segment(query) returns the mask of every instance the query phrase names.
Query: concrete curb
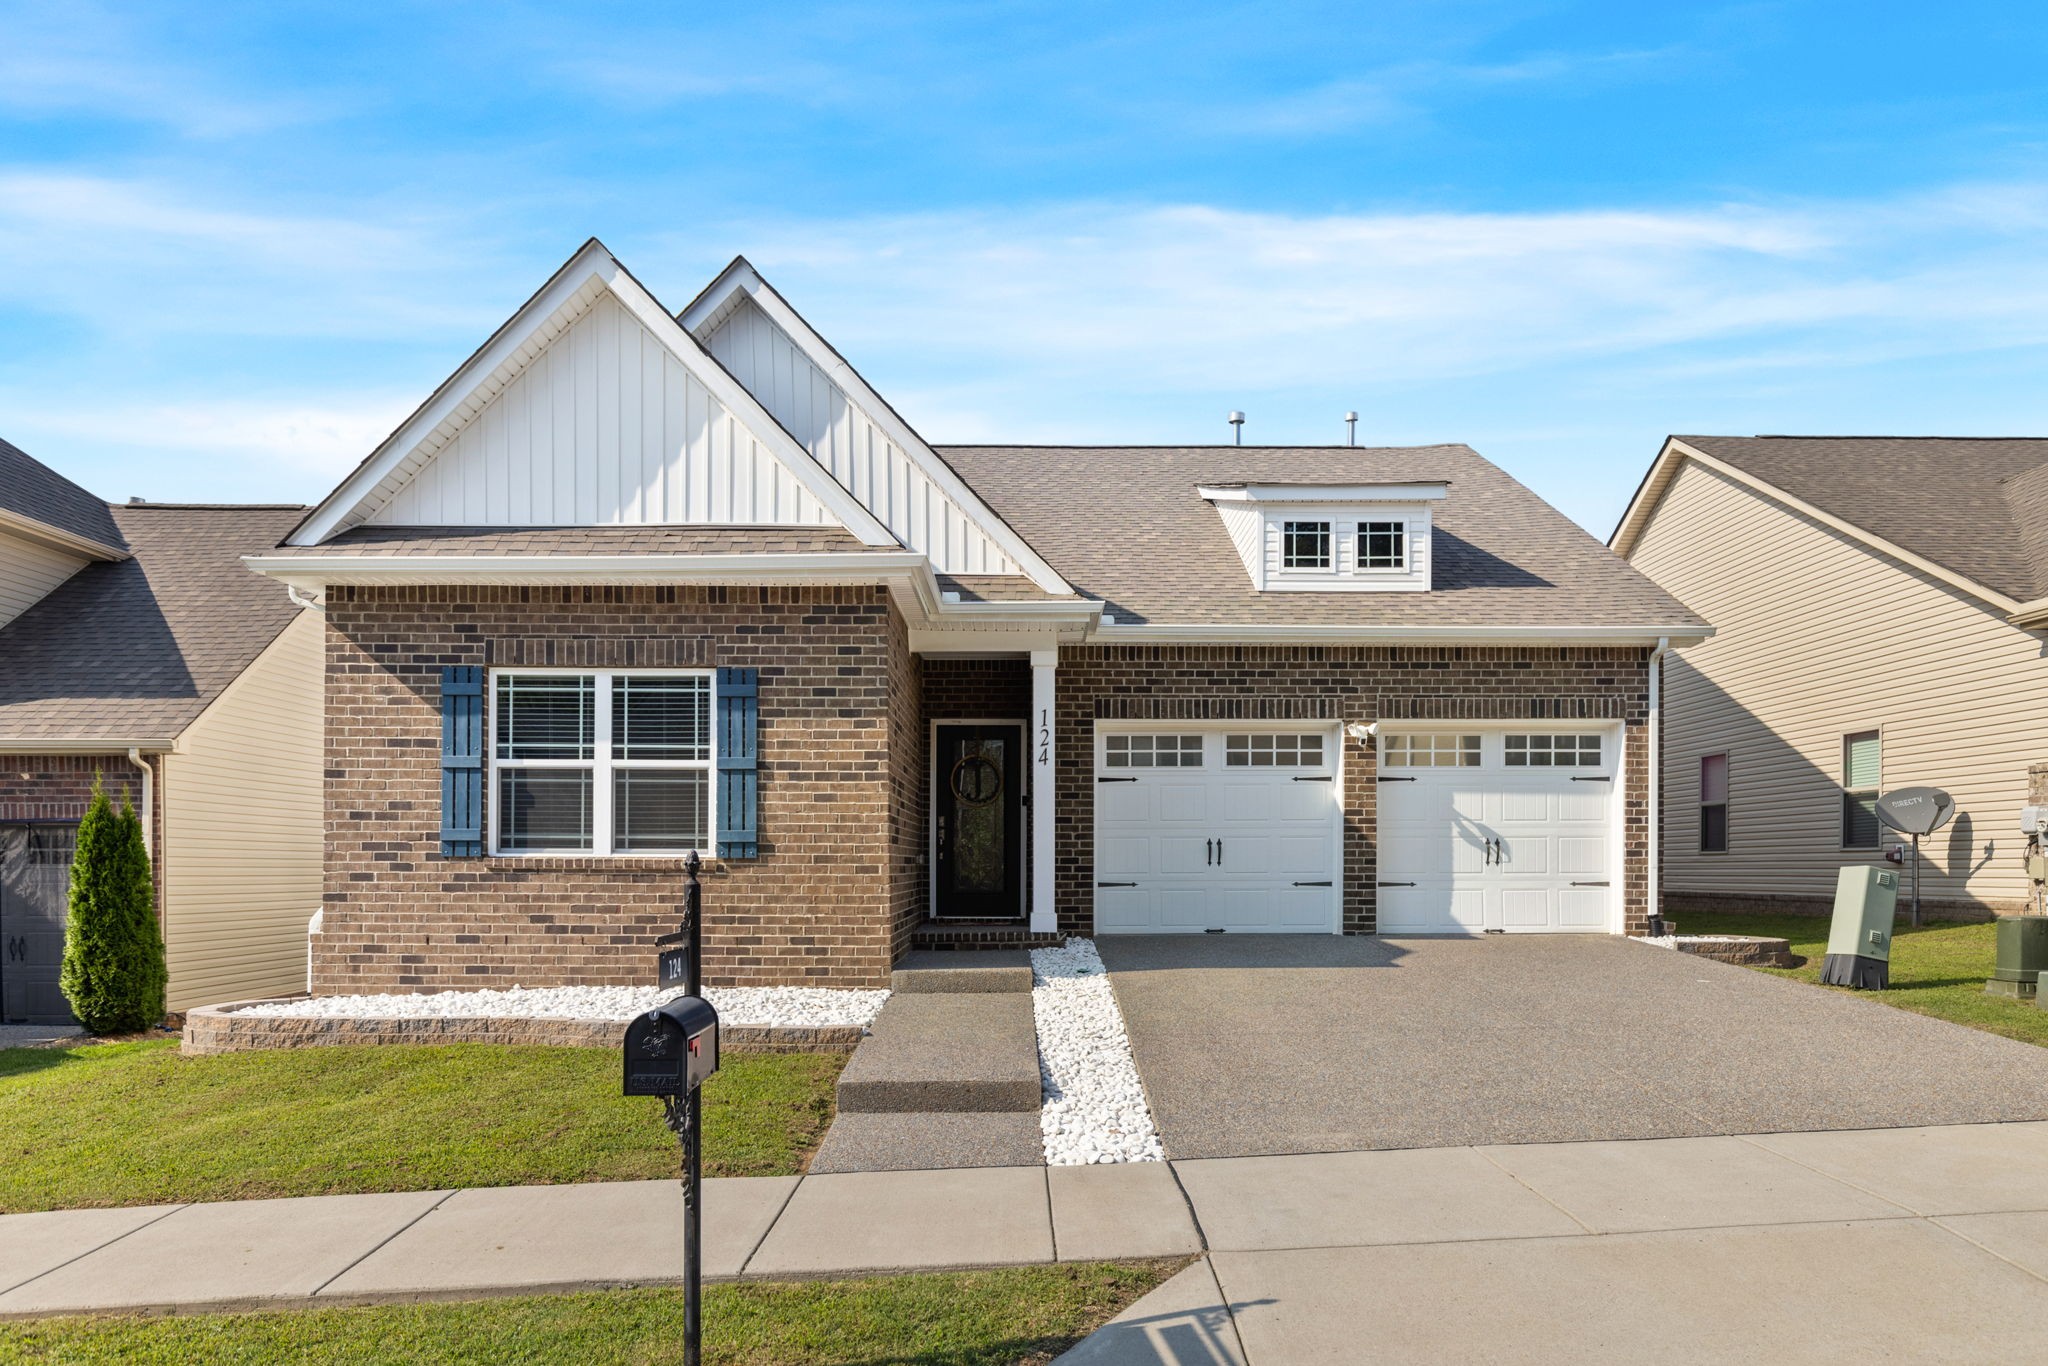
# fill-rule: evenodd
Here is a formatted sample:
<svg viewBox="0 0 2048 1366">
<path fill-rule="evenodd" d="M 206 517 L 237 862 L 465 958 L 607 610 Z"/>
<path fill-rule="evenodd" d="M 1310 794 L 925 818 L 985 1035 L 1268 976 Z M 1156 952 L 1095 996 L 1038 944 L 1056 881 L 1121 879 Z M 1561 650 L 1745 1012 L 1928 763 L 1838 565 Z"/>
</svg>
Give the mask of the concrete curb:
<svg viewBox="0 0 2048 1366">
<path fill-rule="evenodd" d="M 625 1028 L 623 1022 L 540 1018 L 452 1017 L 402 1018 L 343 1018 L 252 1016 L 239 1012 L 280 998 L 223 1003 L 187 1011 L 180 1050 L 191 1055 L 322 1046 L 483 1043 L 555 1046 L 617 1047 Z M 864 1032 L 861 1026 L 779 1026 L 738 1024 L 721 1027 L 721 1048 L 733 1052 L 804 1052 L 845 1051 L 858 1046 Z"/>
</svg>

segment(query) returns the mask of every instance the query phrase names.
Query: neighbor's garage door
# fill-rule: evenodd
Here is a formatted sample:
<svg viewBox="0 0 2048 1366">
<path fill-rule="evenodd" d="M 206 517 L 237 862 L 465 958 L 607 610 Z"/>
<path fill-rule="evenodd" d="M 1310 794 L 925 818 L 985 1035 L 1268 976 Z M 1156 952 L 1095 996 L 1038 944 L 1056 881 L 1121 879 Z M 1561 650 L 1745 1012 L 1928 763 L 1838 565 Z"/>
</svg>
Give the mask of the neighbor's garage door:
<svg viewBox="0 0 2048 1366">
<path fill-rule="evenodd" d="M 1095 844 L 1095 928 L 1100 933 L 1179 933 L 1219 930 L 1267 933 L 1329 933 L 1337 931 L 1341 874 L 1336 735 L 1327 731 L 1181 728 L 1106 729 L 1098 722 L 1096 741 Z"/>
<path fill-rule="evenodd" d="M 1609 731 L 1446 731 L 1382 735 L 1378 781 L 1378 930 L 1386 934 L 1510 932 L 1602 932 L 1611 929 L 1618 881 L 1614 868 L 1615 739 Z"/>
</svg>

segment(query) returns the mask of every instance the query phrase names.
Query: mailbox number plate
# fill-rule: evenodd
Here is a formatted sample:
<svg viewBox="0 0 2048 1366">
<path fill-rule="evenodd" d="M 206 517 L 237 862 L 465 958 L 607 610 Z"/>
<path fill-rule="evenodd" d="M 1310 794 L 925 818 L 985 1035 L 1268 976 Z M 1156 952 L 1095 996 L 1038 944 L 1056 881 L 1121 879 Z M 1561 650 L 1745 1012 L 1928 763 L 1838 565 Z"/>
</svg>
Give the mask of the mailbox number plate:
<svg viewBox="0 0 2048 1366">
<path fill-rule="evenodd" d="M 687 981 L 687 970 L 688 952 L 685 946 L 660 950 L 658 961 L 658 986 L 664 989 L 685 986 Z"/>
</svg>

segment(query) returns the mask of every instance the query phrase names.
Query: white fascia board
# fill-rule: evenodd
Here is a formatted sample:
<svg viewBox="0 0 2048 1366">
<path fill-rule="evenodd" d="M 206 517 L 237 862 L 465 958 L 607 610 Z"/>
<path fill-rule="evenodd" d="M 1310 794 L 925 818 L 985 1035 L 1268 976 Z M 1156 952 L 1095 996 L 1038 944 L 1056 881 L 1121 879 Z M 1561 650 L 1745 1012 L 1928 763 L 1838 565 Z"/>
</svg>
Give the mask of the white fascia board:
<svg viewBox="0 0 2048 1366">
<path fill-rule="evenodd" d="M 117 561 L 131 558 L 131 552 L 70 532 L 0 507 L 0 533 L 11 534 L 54 550 L 95 561 Z"/>
<path fill-rule="evenodd" d="M 1018 563 L 1036 586 L 1050 593 L 1073 594 L 1073 588 L 926 443 L 864 379 L 743 257 L 735 260 L 679 317 L 679 325 L 694 338 L 696 328 L 723 311 L 735 293 L 745 293 L 779 327 L 790 336 L 816 366 L 849 394 L 892 442 L 905 451 L 952 500 L 975 513 L 982 530 Z"/>
<path fill-rule="evenodd" d="M 1198 486 L 1198 495 L 1209 501 L 1313 503 L 1408 502 L 1438 501 L 1448 497 L 1448 483 L 1440 481 L 1418 481 L 1410 483 L 1339 485 L 1262 484 Z"/>
<path fill-rule="evenodd" d="M 2030 629 L 2048 627 L 2048 597 L 2020 604 L 2007 618 L 2012 624 Z"/>
<path fill-rule="evenodd" d="M 2010 615 L 2024 607 L 2019 601 L 1821 509 L 1733 465 L 1720 460 L 1677 439 L 1670 438 L 1610 540 L 1610 547 L 1627 559 L 1683 460 L 1692 460 L 1855 541 L 1983 601 Z"/>
<path fill-rule="evenodd" d="M 1091 637 L 1092 643 L 1175 644 L 1372 644 L 1487 645 L 1510 644 L 1551 645 L 1654 645 L 1667 638 L 1673 646 L 1696 644 L 1715 634 L 1711 627 L 1632 626 L 1466 625 L 1423 626 L 1407 625 L 1274 625 L 1145 623 L 1100 626 Z"/>
<path fill-rule="evenodd" d="M 508 583 L 586 584 L 613 583 L 796 584 L 874 583 L 921 569 L 930 578 L 929 563 L 920 553 L 884 552 L 743 554 L 739 553 L 599 555 L 560 554 L 461 556 L 422 555 L 400 556 L 327 555 L 245 556 L 241 561 L 253 572 L 307 589 L 325 585 Z"/>
<path fill-rule="evenodd" d="M 9 738 L 0 734 L 0 754 L 38 755 L 113 754 L 133 749 L 149 753 L 170 753 L 177 748 L 176 738 L 74 737 L 36 738 Z"/>
<path fill-rule="evenodd" d="M 526 344 L 536 326 L 567 304 L 594 276 L 789 467 L 792 474 L 865 545 L 897 545 L 901 543 L 827 471 L 669 315 L 595 237 L 588 242 L 417 409 L 288 536 L 288 545 L 315 546 L 332 536 L 428 435 L 455 412 L 481 383 Z"/>
</svg>

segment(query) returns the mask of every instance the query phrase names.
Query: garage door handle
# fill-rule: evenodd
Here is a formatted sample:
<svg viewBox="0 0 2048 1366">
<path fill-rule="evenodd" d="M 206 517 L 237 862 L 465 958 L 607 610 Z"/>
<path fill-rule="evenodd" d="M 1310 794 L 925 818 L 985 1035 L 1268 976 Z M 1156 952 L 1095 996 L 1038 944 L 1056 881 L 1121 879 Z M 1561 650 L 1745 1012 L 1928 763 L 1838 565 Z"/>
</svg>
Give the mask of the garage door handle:
<svg viewBox="0 0 2048 1366">
<path fill-rule="evenodd" d="M 1329 880 L 1321 881 L 1295 881 L 1292 885 L 1296 887 L 1329 887 L 1333 885 L 1333 882 Z"/>
<path fill-rule="evenodd" d="M 1297 776 L 1293 777 L 1292 781 L 1297 782 L 1328 782 L 1332 781 L 1331 775 L 1318 775 L 1314 776 Z"/>
<path fill-rule="evenodd" d="M 1099 888 L 1137 887 L 1138 883 L 1134 882 L 1125 882 L 1100 881 L 1095 885 Z"/>
<path fill-rule="evenodd" d="M 1572 781 L 1576 782 L 1612 782 L 1612 775 L 1574 775 Z"/>
<path fill-rule="evenodd" d="M 1411 881 L 1406 882 L 1394 881 L 1378 881 L 1375 886 L 1383 888 L 1392 887 L 1412 887 L 1418 885 Z"/>
<path fill-rule="evenodd" d="M 1413 776 L 1392 776 L 1380 775 L 1376 777 L 1376 781 L 1381 783 L 1394 782 L 1410 782 L 1417 781 Z"/>
<path fill-rule="evenodd" d="M 1609 881 L 1575 881 L 1570 884 L 1575 887 L 1607 887 L 1611 885 Z"/>
<path fill-rule="evenodd" d="M 1100 783 L 1110 783 L 1135 782 L 1139 780 L 1134 776 L 1118 776 L 1114 777 L 1106 776 L 1099 776 L 1097 780 Z"/>
</svg>

